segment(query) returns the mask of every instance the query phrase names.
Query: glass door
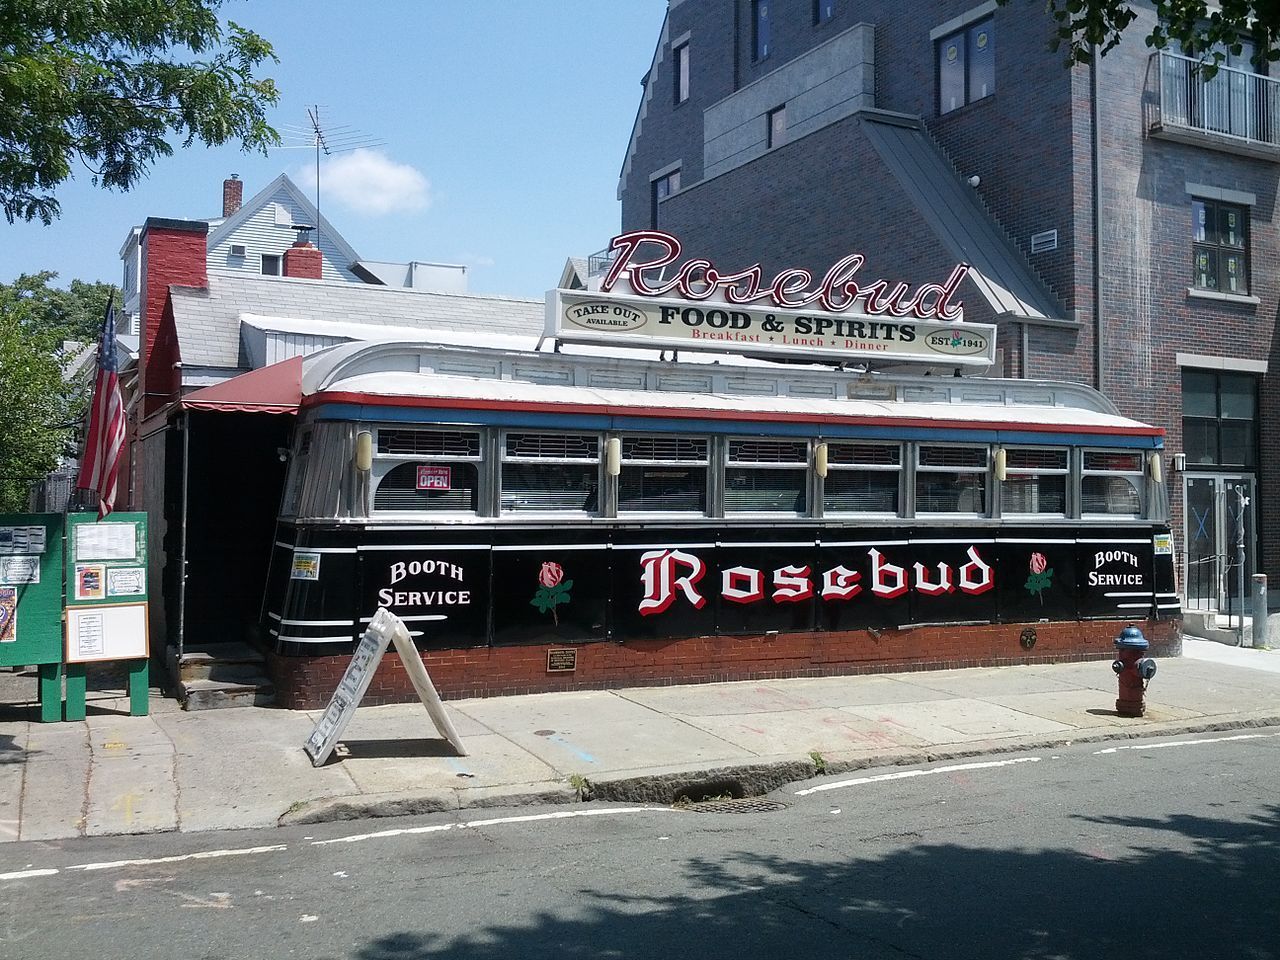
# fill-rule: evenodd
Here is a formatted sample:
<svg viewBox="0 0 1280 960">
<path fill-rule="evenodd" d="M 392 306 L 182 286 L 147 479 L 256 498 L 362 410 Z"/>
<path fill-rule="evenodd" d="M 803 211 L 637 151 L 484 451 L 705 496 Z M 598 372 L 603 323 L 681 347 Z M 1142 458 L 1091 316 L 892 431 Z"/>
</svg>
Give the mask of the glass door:
<svg viewBox="0 0 1280 960">
<path fill-rule="evenodd" d="M 1242 580 L 1246 597 L 1254 568 L 1255 545 L 1254 510 L 1254 480 L 1253 476 L 1205 475 L 1188 475 L 1184 476 L 1184 541 L 1186 545 L 1184 577 L 1186 606 L 1191 609 L 1231 612 L 1239 612 Z"/>
</svg>

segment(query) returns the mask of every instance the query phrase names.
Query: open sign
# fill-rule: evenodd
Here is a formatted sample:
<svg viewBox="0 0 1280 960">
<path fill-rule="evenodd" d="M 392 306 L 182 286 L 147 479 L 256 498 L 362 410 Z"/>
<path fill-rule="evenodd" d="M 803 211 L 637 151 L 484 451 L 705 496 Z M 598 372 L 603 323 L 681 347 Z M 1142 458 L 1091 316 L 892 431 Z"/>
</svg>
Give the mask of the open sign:
<svg viewBox="0 0 1280 960">
<path fill-rule="evenodd" d="M 451 468 L 447 466 L 434 466 L 418 465 L 416 479 L 416 490 L 423 490 L 447 491 L 451 489 Z"/>
</svg>

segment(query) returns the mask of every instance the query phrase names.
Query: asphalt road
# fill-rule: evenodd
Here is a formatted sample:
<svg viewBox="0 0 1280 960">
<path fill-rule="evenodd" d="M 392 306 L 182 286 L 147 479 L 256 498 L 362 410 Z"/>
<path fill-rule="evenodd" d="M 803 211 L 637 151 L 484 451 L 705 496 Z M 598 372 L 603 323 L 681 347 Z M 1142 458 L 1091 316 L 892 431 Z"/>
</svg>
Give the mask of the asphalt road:
<svg viewBox="0 0 1280 960">
<path fill-rule="evenodd" d="M 1280 958 L 1280 729 L 1197 735 L 1180 740 L 1094 744 L 923 767 L 871 770 L 798 784 L 771 796 L 787 805 L 776 812 L 706 813 L 602 804 L 342 823 L 300 828 L 8 844 L 0 854 L 0 958 L 359 958 L 363 960 L 546 958 L 998 958 L 1249 958 Z"/>
</svg>

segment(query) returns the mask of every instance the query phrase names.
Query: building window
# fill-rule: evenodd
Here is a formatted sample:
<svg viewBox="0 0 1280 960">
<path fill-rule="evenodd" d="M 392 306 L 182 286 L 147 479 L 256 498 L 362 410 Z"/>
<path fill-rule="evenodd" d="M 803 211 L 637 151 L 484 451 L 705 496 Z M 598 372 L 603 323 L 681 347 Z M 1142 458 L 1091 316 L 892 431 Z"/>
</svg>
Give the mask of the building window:
<svg viewBox="0 0 1280 960">
<path fill-rule="evenodd" d="M 770 0 L 753 0 L 752 5 L 753 39 L 753 60 L 762 60 L 769 55 L 771 43 L 770 36 Z"/>
<path fill-rule="evenodd" d="M 680 189 L 680 172 L 678 169 L 652 180 L 651 185 L 651 229 L 658 229 L 658 214 L 660 202 Z"/>
<path fill-rule="evenodd" d="M 1121 516 L 1135 518 L 1142 516 L 1142 491 L 1144 482 L 1143 457 L 1140 453 L 1103 451 L 1084 451 L 1081 483 L 1081 508 L 1083 516 Z"/>
<path fill-rule="evenodd" d="M 825 514 L 852 513 L 868 513 L 894 515 L 899 513 L 902 454 L 901 445 L 852 442 L 829 442 L 828 447 L 828 472 L 823 485 Z"/>
<path fill-rule="evenodd" d="M 673 53 L 674 67 L 674 102 L 677 106 L 690 98 L 690 75 L 689 46 L 687 42 L 675 48 Z"/>
<path fill-rule="evenodd" d="M 784 105 L 768 112 L 767 117 L 767 148 L 771 149 L 786 142 L 786 107 Z"/>
<path fill-rule="evenodd" d="M 1183 448 L 1189 465 L 1237 468 L 1251 470 L 1257 468 L 1257 378 L 1249 374 L 1188 369 L 1182 372 Z"/>
<path fill-rule="evenodd" d="M 277 254 L 263 254 L 261 257 L 261 275 L 277 276 L 281 275 L 281 266 L 282 256 Z"/>
<path fill-rule="evenodd" d="M 725 513 L 756 512 L 803 514 L 807 508 L 806 493 L 808 477 L 808 446 L 807 441 L 738 439 L 730 438 L 728 445 L 728 461 L 725 471 Z"/>
<path fill-rule="evenodd" d="M 819 25 L 828 21 L 835 15 L 835 0 L 814 0 L 813 7 L 813 21 L 815 25 Z"/>
<path fill-rule="evenodd" d="M 387 428 L 377 430 L 375 471 L 376 487 L 373 504 L 375 511 L 452 512 L 478 513 L 479 507 L 481 441 L 479 431 L 426 430 L 415 428 Z"/>
<path fill-rule="evenodd" d="M 983 447 L 921 445 L 917 450 L 916 475 L 916 513 L 959 513 L 983 516 L 986 512 L 986 495 L 989 460 L 989 448 Z"/>
<path fill-rule="evenodd" d="M 621 440 L 621 465 L 618 487 L 618 512 L 692 512 L 702 514 L 706 513 L 709 457 L 709 442 L 706 438 L 625 436 Z"/>
<path fill-rule="evenodd" d="M 1005 450 L 1006 466 L 1005 478 L 1001 484 L 1000 502 L 1002 515 L 1048 515 L 1063 517 L 1067 512 L 1068 452 L 1064 449 L 1026 449 L 1010 448 Z"/>
<path fill-rule="evenodd" d="M 1247 272 L 1248 246 L 1248 207 L 1206 200 L 1194 199 L 1192 203 L 1193 287 L 1229 294 L 1247 295 L 1249 291 Z"/>
<path fill-rule="evenodd" d="M 944 114 L 994 94 L 995 70 L 994 65 L 995 45 L 992 19 L 987 18 L 941 39 L 937 46 L 937 63 L 939 102 L 939 113 Z"/>
<path fill-rule="evenodd" d="M 505 434 L 501 470 L 501 507 L 503 511 L 570 511 L 597 513 L 599 508 L 599 437 L 594 434 L 564 434 L 514 432 Z"/>
</svg>

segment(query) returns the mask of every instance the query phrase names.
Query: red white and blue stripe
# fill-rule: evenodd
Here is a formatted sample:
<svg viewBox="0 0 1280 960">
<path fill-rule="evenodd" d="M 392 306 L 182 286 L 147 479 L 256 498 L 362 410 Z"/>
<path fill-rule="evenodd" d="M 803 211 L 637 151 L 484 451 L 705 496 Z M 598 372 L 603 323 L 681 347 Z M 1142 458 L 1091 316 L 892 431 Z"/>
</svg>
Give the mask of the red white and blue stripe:
<svg viewBox="0 0 1280 960">
<path fill-rule="evenodd" d="M 117 496 L 119 475 L 126 435 L 126 415 L 120 391 L 116 348 L 114 298 L 107 304 L 102 338 L 98 354 L 97 373 L 90 412 L 88 431 L 77 488 L 96 491 L 99 503 L 99 520 L 112 512 Z"/>
</svg>

